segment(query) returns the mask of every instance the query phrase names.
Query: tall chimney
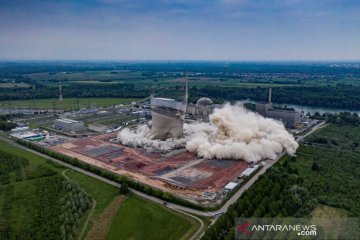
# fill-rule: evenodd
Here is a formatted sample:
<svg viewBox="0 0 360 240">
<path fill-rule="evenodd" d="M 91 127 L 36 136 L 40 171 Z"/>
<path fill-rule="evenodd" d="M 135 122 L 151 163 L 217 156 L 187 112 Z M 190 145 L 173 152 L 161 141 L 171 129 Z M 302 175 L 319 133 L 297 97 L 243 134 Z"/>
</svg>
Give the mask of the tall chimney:
<svg viewBox="0 0 360 240">
<path fill-rule="evenodd" d="M 186 70 L 185 75 L 185 92 L 184 103 L 187 107 L 188 103 L 188 73 Z"/>
<path fill-rule="evenodd" d="M 62 90 L 61 80 L 59 80 L 59 100 L 60 102 L 63 101 Z"/>
<path fill-rule="evenodd" d="M 269 94 L 268 99 L 268 103 L 271 103 L 272 101 L 272 88 L 269 88 Z"/>
</svg>

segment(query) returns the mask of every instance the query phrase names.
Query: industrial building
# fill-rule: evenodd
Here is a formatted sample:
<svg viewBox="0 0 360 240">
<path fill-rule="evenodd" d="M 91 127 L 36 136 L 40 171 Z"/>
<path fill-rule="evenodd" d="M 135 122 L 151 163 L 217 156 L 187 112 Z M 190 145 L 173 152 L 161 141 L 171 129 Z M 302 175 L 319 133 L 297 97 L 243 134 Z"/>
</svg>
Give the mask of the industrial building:
<svg viewBox="0 0 360 240">
<path fill-rule="evenodd" d="M 11 134 L 10 135 L 16 138 L 26 140 L 33 142 L 37 142 L 45 139 L 45 135 L 43 134 L 38 133 L 34 132 L 29 129 L 27 130 L 29 131 L 20 131 L 14 132 Z"/>
<path fill-rule="evenodd" d="M 179 102 L 174 99 L 164 98 L 156 98 L 152 96 L 150 100 L 152 121 L 150 135 L 149 133 L 149 138 L 153 139 L 157 139 L 164 140 L 170 138 L 179 138 L 183 136 L 183 125 L 185 120 L 185 116 L 187 108 L 188 96 L 188 87 L 187 74 L 186 77 L 186 87 L 184 100 L 183 102 Z"/>
<path fill-rule="evenodd" d="M 69 132 L 74 132 L 82 130 L 85 128 L 84 124 L 82 121 L 78 121 L 70 119 L 65 119 L 66 118 L 62 119 L 56 119 L 54 122 L 54 128 L 64 131 Z"/>
<path fill-rule="evenodd" d="M 301 113 L 296 111 L 292 109 L 280 108 L 274 108 L 272 102 L 272 90 L 270 87 L 269 92 L 269 97 L 268 102 L 264 102 L 256 103 L 255 107 L 255 111 L 261 115 L 265 117 L 271 118 L 275 119 L 280 120 L 284 123 L 286 127 L 290 128 L 301 122 Z"/>
<path fill-rule="evenodd" d="M 19 133 L 28 131 L 31 129 L 28 127 L 18 127 L 11 129 L 11 132 L 14 133 Z"/>
<path fill-rule="evenodd" d="M 252 167 L 250 167 L 244 170 L 240 176 L 241 177 L 249 177 L 254 171 L 255 173 L 255 170 L 259 168 L 259 165 L 255 165 Z"/>
<path fill-rule="evenodd" d="M 105 132 L 107 130 L 107 126 L 101 124 L 93 123 L 88 125 L 88 129 L 95 132 Z"/>
<path fill-rule="evenodd" d="M 201 118 L 204 120 L 208 120 L 209 116 L 213 111 L 215 107 L 212 100 L 211 99 L 206 97 L 203 97 L 199 99 L 196 104 L 190 103 L 187 109 L 187 112 L 189 116 L 196 118 Z"/>
<path fill-rule="evenodd" d="M 163 98 L 157 98 L 151 97 L 151 108 L 152 122 L 150 134 L 150 139 L 159 139 L 164 140 L 168 138 L 178 138 L 182 137 L 183 133 L 183 127 L 184 119 L 186 111 L 186 105 L 181 102 L 178 102 L 173 99 Z"/>
</svg>

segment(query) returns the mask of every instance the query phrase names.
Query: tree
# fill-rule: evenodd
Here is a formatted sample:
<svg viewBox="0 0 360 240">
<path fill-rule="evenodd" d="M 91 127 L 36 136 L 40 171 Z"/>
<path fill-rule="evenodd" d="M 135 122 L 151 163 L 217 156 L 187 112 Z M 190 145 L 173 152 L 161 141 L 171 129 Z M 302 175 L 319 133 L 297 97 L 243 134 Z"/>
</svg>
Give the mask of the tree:
<svg viewBox="0 0 360 240">
<path fill-rule="evenodd" d="M 312 171 L 320 171 L 321 169 L 320 165 L 315 162 L 312 164 Z"/>
<path fill-rule="evenodd" d="M 128 185 L 127 183 L 122 183 L 120 189 L 120 194 L 127 194 L 129 192 Z"/>
</svg>

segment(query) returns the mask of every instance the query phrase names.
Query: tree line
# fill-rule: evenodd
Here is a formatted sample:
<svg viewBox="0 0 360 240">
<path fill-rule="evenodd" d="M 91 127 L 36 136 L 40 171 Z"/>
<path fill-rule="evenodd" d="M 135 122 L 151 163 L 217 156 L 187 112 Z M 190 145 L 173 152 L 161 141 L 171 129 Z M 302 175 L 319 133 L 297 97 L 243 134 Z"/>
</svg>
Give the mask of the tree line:
<svg viewBox="0 0 360 240">
<path fill-rule="evenodd" d="M 272 100 L 277 103 L 292 104 L 321 107 L 355 109 L 360 109 L 360 86 L 353 86 L 344 85 L 340 86 L 321 86 L 277 87 L 273 89 Z M 218 103 L 222 103 L 226 101 L 236 101 L 249 99 L 255 101 L 267 101 L 268 95 L 268 88 L 262 87 L 231 87 L 211 86 L 207 86 L 202 88 L 193 87 L 190 91 L 191 100 L 195 102 L 200 97 L 210 97 Z"/>
</svg>

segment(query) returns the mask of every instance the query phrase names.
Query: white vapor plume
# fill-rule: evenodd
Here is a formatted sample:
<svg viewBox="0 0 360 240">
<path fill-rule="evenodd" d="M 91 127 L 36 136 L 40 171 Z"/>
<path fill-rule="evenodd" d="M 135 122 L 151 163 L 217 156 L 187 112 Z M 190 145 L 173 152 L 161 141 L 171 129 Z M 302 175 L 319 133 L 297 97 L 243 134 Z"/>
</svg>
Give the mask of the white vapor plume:
<svg viewBox="0 0 360 240">
<path fill-rule="evenodd" d="M 122 144 L 139 147 L 143 147 L 150 150 L 168 151 L 174 149 L 186 147 L 189 152 L 195 153 L 200 157 L 207 159 L 233 159 L 244 160 L 248 162 L 257 162 L 266 158 L 274 159 L 280 153 L 284 151 L 291 155 L 295 154 L 298 144 L 292 135 L 287 131 L 282 123 L 273 119 L 265 118 L 258 114 L 248 111 L 239 105 L 234 105 L 226 104 L 222 108 L 214 110 L 210 117 L 210 123 L 198 123 L 184 124 L 184 137 L 180 139 L 154 140 L 147 138 L 150 130 L 146 125 L 139 126 L 136 131 L 125 129 L 120 132 L 118 137 Z"/>
</svg>

